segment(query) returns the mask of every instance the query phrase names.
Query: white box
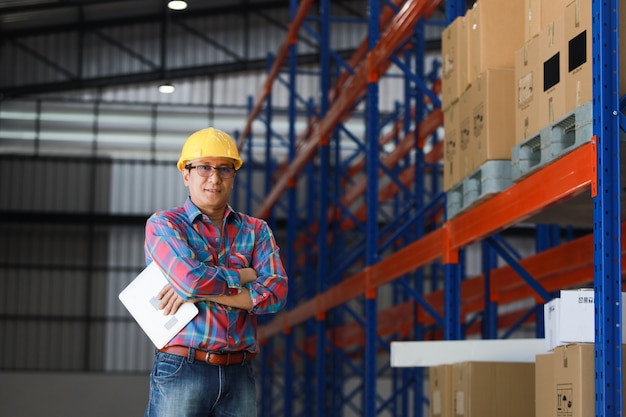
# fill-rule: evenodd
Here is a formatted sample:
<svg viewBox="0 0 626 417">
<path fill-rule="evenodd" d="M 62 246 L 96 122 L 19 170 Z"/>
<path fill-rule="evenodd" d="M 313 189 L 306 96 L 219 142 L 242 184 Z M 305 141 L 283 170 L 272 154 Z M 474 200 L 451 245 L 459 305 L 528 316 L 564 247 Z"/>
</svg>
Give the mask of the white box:
<svg viewBox="0 0 626 417">
<path fill-rule="evenodd" d="M 560 310 L 560 298 L 555 298 L 544 305 L 544 337 L 546 350 L 550 351 L 560 344 L 561 337 L 559 332 L 560 328 L 557 324 L 559 322 Z"/>
<path fill-rule="evenodd" d="M 544 323 L 546 350 L 550 351 L 559 346 L 571 343 L 595 343 L 595 322 L 594 289 L 561 290 L 560 297 L 552 300 L 544 305 Z M 626 309 L 622 308 L 622 323 L 626 323 L 625 318 Z M 625 326 L 622 326 L 622 339 L 626 340 Z M 622 307 L 626 298 L 626 293 L 622 293 Z"/>
</svg>

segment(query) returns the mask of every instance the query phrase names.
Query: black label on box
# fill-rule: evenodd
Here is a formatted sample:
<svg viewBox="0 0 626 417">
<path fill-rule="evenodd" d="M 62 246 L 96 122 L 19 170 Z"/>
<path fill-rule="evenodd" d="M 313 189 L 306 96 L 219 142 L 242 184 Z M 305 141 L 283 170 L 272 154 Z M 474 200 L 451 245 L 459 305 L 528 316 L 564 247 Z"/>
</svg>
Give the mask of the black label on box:
<svg viewBox="0 0 626 417">
<path fill-rule="evenodd" d="M 559 72 L 560 64 L 560 53 L 556 53 L 556 54 L 544 62 L 544 83 L 543 90 L 544 92 L 548 90 L 556 85 L 560 82 L 560 70 Z"/>
<path fill-rule="evenodd" d="M 587 52 L 586 48 L 587 44 L 586 39 L 586 31 L 584 31 L 572 39 L 568 43 L 568 72 L 571 72 L 586 63 Z"/>
</svg>

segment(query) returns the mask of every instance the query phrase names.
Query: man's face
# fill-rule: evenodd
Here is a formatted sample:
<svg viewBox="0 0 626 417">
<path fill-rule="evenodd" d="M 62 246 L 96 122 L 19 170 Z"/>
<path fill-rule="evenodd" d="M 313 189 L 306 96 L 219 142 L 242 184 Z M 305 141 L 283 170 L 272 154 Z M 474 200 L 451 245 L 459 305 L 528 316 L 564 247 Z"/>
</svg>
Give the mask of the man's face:
<svg viewBox="0 0 626 417">
<path fill-rule="evenodd" d="M 212 175 L 208 177 L 201 176 L 197 168 L 193 169 L 184 169 L 182 173 L 184 182 L 189 191 L 193 203 L 202 211 L 206 214 L 222 214 L 227 204 L 234 185 L 234 176 L 231 178 L 223 178 L 218 171 L 209 169 Z M 217 157 L 208 157 L 191 161 L 188 165 L 195 167 L 200 165 L 209 166 L 216 168 L 224 167 L 229 168 L 233 168 L 234 164 L 233 160 L 229 158 Z"/>
</svg>

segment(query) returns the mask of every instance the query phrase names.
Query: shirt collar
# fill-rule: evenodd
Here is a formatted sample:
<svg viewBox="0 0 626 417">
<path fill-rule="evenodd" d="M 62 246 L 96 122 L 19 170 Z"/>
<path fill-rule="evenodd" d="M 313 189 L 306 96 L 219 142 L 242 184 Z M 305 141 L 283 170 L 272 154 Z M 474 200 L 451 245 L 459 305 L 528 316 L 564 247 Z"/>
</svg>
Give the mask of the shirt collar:
<svg viewBox="0 0 626 417">
<path fill-rule="evenodd" d="M 192 202 L 190 197 L 187 197 L 183 207 L 186 214 L 190 222 L 193 223 L 202 217 L 202 213 L 198 207 Z M 227 205 L 225 212 L 225 218 L 227 222 L 232 222 L 241 223 L 241 218 L 239 213 L 232 209 L 231 205 Z"/>
</svg>

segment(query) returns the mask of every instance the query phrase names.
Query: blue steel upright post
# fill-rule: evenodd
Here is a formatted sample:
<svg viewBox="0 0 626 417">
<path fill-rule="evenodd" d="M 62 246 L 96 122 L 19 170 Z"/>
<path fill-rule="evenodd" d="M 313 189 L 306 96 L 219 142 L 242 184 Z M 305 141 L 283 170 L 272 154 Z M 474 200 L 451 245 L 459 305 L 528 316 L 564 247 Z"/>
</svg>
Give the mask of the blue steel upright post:
<svg viewBox="0 0 626 417">
<path fill-rule="evenodd" d="M 368 216 L 366 222 L 366 244 L 365 263 L 367 268 L 376 263 L 378 259 L 377 251 L 378 241 L 378 170 L 379 166 L 378 141 L 379 100 L 378 69 L 369 67 L 368 72 L 366 107 L 367 118 L 366 123 L 366 166 L 367 178 L 366 203 Z M 366 315 L 365 342 L 365 369 L 363 399 L 364 417 L 374 417 L 376 413 L 376 396 L 377 322 L 376 289 L 369 287 L 369 279 L 366 279 L 365 290 L 365 311 Z M 369 55 L 379 40 L 380 36 L 379 18 L 380 14 L 380 5 L 378 0 L 368 0 L 368 48 L 369 52 L 366 65 L 370 65 Z"/>
<path fill-rule="evenodd" d="M 297 113 L 296 100 L 297 53 L 297 45 L 294 41 L 289 47 L 288 63 L 289 67 L 289 85 L 292 90 L 288 102 L 288 158 L 290 164 L 296 156 L 296 117 Z M 287 191 L 288 202 L 287 209 L 287 231 L 286 266 L 289 276 L 296 277 L 296 260 L 295 245 L 297 232 L 296 228 L 297 224 L 298 209 L 297 195 L 295 186 L 291 186 Z M 285 382 L 284 387 L 284 416 L 289 417 L 293 415 L 295 407 L 293 399 L 294 395 L 292 382 L 295 378 L 294 366 L 291 359 L 294 351 L 294 335 L 290 328 L 285 332 L 284 361 Z M 286 308 L 288 312 L 294 304 L 294 296 L 297 292 L 295 286 L 296 280 L 292 278 Z M 297 0 L 290 0 L 290 21 L 293 21 L 297 8 Z"/>
<path fill-rule="evenodd" d="M 455 263 L 444 256 L 444 338 L 447 340 L 454 340 L 461 339 L 460 301 L 461 267 L 457 258 Z M 465 1 L 459 0 L 448 0 L 446 3 L 446 19 L 448 25 L 453 22 L 455 18 L 465 13 L 466 8 Z"/>
<path fill-rule="evenodd" d="M 594 244 L 595 328 L 595 412 L 597 417 L 622 417 L 622 396 L 621 277 L 620 160 L 619 53 L 618 0 L 592 0 L 593 117 L 593 134 L 597 141 L 597 193 L 593 200 L 594 206 Z"/>
<path fill-rule="evenodd" d="M 318 249 L 318 258 L 317 293 L 320 294 L 326 290 L 328 284 L 327 279 L 329 275 L 328 266 L 328 240 L 325 231 L 328 230 L 327 217 L 329 195 L 330 173 L 330 166 L 329 162 L 330 154 L 328 143 L 329 137 L 321 138 L 319 150 L 320 161 L 319 172 L 319 204 L 318 211 L 319 232 L 317 241 Z M 317 315 L 317 344 L 316 348 L 317 378 L 317 415 L 321 417 L 328 415 L 329 400 L 327 396 L 328 377 L 327 372 L 328 365 L 326 355 L 326 313 Z M 321 91 L 320 104 L 320 117 L 324 117 L 328 107 L 328 91 L 330 87 L 329 60 L 329 46 L 330 4 L 330 0 L 322 0 L 320 7 L 320 72 L 320 87 Z"/>
</svg>

